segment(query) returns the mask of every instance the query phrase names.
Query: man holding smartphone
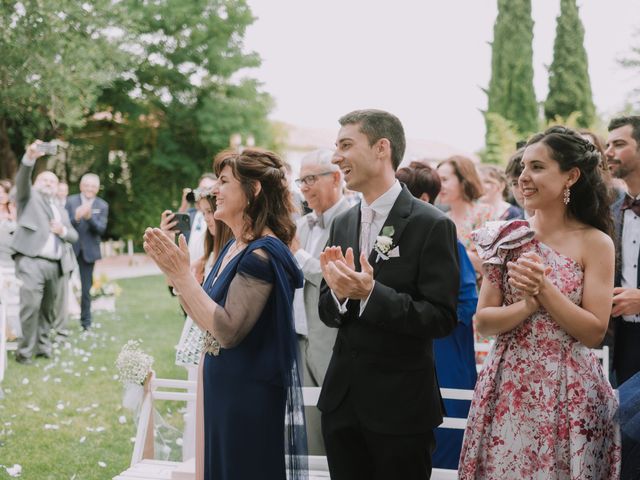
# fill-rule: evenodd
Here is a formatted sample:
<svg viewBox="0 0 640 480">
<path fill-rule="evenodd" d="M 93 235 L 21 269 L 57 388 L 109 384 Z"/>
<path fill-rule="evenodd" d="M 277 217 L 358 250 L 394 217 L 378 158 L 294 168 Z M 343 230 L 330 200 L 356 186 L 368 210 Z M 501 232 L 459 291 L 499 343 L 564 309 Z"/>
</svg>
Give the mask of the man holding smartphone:
<svg viewBox="0 0 640 480">
<path fill-rule="evenodd" d="M 16 352 L 15 358 L 18 363 L 31 364 L 34 356 L 50 358 L 52 353 L 49 332 L 55 317 L 55 308 L 59 285 L 65 274 L 73 270 L 73 264 L 63 252 L 63 242 L 76 242 L 79 236 L 69 222 L 67 215 L 58 207 L 55 200 L 58 184 L 58 177 L 52 171 L 43 171 L 37 175 L 32 185 L 31 179 L 36 160 L 50 150 L 42 149 L 43 142 L 37 141 L 28 147 L 20 165 L 16 178 L 17 227 L 11 246 L 16 267 L 16 276 L 22 283 L 20 290 L 20 318 L 23 335 Z"/>
<path fill-rule="evenodd" d="M 101 258 L 100 245 L 101 238 L 107 228 L 109 205 L 105 200 L 97 196 L 100 186 L 100 179 L 96 174 L 88 173 L 82 176 L 80 183 L 80 193 L 68 197 L 66 207 L 72 224 L 79 234 L 79 240 L 74 246 L 74 252 L 77 258 L 81 281 L 81 323 L 83 330 L 89 330 L 92 322 L 90 289 L 93 283 L 93 273 L 95 262 Z"/>
</svg>

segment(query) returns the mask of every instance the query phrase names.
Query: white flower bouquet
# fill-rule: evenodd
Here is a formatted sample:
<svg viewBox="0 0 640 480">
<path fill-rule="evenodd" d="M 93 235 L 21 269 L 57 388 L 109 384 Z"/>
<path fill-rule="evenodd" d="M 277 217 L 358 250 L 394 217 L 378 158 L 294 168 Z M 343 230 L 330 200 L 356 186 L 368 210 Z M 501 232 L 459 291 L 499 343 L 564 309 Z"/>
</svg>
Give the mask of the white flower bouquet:
<svg viewBox="0 0 640 480">
<path fill-rule="evenodd" d="M 136 411 L 141 401 L 144 394 L 144 384 L 150 373 L 154 360 L 152 356 L 144 352 L 140 347 L 141 341 L 137 340 L 129 340 L 122 348 L 116 360 L 115 364 L 118 371 L 119 379 L 124 386 L 125 390 L 123 398 L 123 406 L 131 410 Z"/>
</svg>

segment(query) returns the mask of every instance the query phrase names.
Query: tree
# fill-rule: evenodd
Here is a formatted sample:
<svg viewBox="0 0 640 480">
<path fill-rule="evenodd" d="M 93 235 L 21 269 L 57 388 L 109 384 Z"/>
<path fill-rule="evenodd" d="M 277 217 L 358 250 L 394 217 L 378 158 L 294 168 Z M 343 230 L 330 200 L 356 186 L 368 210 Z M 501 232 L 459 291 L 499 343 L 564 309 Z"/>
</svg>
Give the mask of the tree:
<svg viewBox="0 0 640 480">
<path fill-rule="evenodd" d="M 487 130 L 489 133 L 486 140 L 486 146 L 485 150 L 481 156 L 483 163 L 492 163 L 505 166 L 511 155 L 517 150 L 517 144 L 521 139 L 518 135 L 515 128 L 512 123 L 504 119 L 501 115 L 492 112 L 488 112 L 485 117 L 487 124 Z"/>
<path fill-rule="evenodd" d="M 238 132 L 245 138 L 251 134 L 258 145 L 269 146 L 271 142 L 271 130 L 266 116 L 272 107 L 272 98 L 261 90 L 257 81 L 241 76 L 245 69 L 258 66 L 261 61 L 256 54 L 243 52 L 243 40 L 246 29 L 255 19 L 245 1 L 201 0 L 159 0 L 142 4 L 136 0 L 128 0 L 127 7 L 136 20 L 137 38 L 123 46 L 134 60 L 134 67 L 122 74 L 100 97 L 97 109 L 108 114 L 92 121 L 71 141 L 74 157 L 83 157 L 86 170 L 103 172 L 105 190 L 104 195 L 110 203 L 113 221 L 108 230 L 111 236 L 140 239 L 145 226 L 157 224 L 161 210 L 177 206 L 183 187 L 194 187 L 201 173 L 212 170 L 212 158 L 218 151 L 229 147 L 230 136 Z"/>
<path fill-rule="evenodd" d="M 633 70 L 637 70 L 640 74 L 640 42 L 637 44 L 631 47 L 631 55 L 621 60 L 620 63 L 626 68 Z M 634 90 L 630 96 L 630 104 L 627 109 L 630 113 L 633 111 L 640 111 L 640 84 Z M 635 33 L 635 37 L 640 41 L 640 28 Z"/>
<path fill-rule="evenodd" d="M 531 0 L 498 0 L 498 13 L 494 27 L 494 36 L 492 44 L 492 69 L 490 82 L 487 90 L 488 102 L 487 114 L 491 113 L 496 114 L 512 124 L 519 136 L 523 137 L 535 131 L 538 124 L 538 108 L 533 83 L 533 52 L 532 48 L 533 30 L 533 21 L 531 15 Z M 485 114 L 486 140 L 487 145 L 497 135 L 492 129 L 496 122 Z M 505 152 L 501 152 L 494 158 L 486 158 L 494 163 L 500 163 Z"/>
<path fill-rule="evenodd" d="M 581 112 L 576 124 L 581 127 L 590 127 L 595 119 L 595 109 L 593 101 L 589 75 L 587 54 L 584 45 L 584 28 L 579 16 L 579 11 L 575 0 L 561 0 L 561 12 L 557 18 L 556 35 L 554 45 L 554 56 L 549 72 L 549 92 L 544 106 L 545 116 L 549 121 L 557 116 L 568 117 L 574 112 Z"/>
<path fill-rule="evenodd" d="M 0 174 L 0 178 L 13 177 L 16 169 L 16 157 L 21 154 L 25 143 L 37 138 L 67 137 L 72 130 L 84 124 L 87 111 L 93 108 L 103 86 L 110 84 L 126 66 L 127 56 L 119 49 L 120 41 L 126 41 L 126 36 L 113 37 L 114 32 L 122 32 L 129 22 L 121 4 L 110 0 L 99 0 L 42 2 L 37 0 L 6 0 L 0 6 Z"/>
</svg>

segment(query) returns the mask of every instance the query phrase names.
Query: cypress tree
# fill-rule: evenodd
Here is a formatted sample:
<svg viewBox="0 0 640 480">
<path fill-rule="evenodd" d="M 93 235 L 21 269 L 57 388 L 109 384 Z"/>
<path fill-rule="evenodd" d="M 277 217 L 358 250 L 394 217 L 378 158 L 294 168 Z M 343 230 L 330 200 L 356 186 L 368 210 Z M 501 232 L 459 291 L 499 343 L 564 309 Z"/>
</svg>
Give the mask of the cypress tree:
<svg viewBox="0 0 640 480">
<path fill-rule="evenodd" d="M 595 108 L 593 102 L 588 67 L 587 53 L 584 47 L 584 28 L 579 16 L 579 11 L 575 0 L 561 0 L 561 12 L 557 19 L 556 34 L 554 45 L 554 56 L 549 72 L 549 93 L 544 106 L 545 116 L 549 121 L 558 116 L 566 118 L 574 112 L 581 112 L 577 122 L 580 127 L 589 127 L 595 119 Z"/>
<path fill-rule="evenodd" d="M 497 114 L 514 126 L 519 136 L 525 136 L 537 130 L 538 124 L 538 108 L 533 83 L 533 20 L 531 14 L 531 0 L 498 0 L 498 13 L 494 26 L 494 38 L 492 44 L 492 74 L 487 92 L 488 98 L 488 108 L 486 114 L 493 113 Z M 496 127 L 490 116 L 485 115 L 486 135 L 486 144 L 493 142 L 497 134 L 491 130 Z M 496 163 L 500 163 L 505 152 L 487 160 Z"/>
</svg>

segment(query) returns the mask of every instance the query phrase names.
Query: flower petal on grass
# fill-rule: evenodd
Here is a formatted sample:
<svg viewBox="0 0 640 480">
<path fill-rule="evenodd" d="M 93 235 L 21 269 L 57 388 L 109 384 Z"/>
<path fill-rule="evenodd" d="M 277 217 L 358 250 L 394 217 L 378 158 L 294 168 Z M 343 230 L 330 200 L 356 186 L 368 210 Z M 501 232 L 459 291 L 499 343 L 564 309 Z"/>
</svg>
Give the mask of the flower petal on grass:
<svg viewBox="0 0 640 480">
<path fill-rule="evenodd" d="M 11 467 L 4 467 L 9 476 L 13 477 L 17 477 L 21 476 L 22 470 L 22 466 L 18 464 L 15 464 Z"/>
</svg>

